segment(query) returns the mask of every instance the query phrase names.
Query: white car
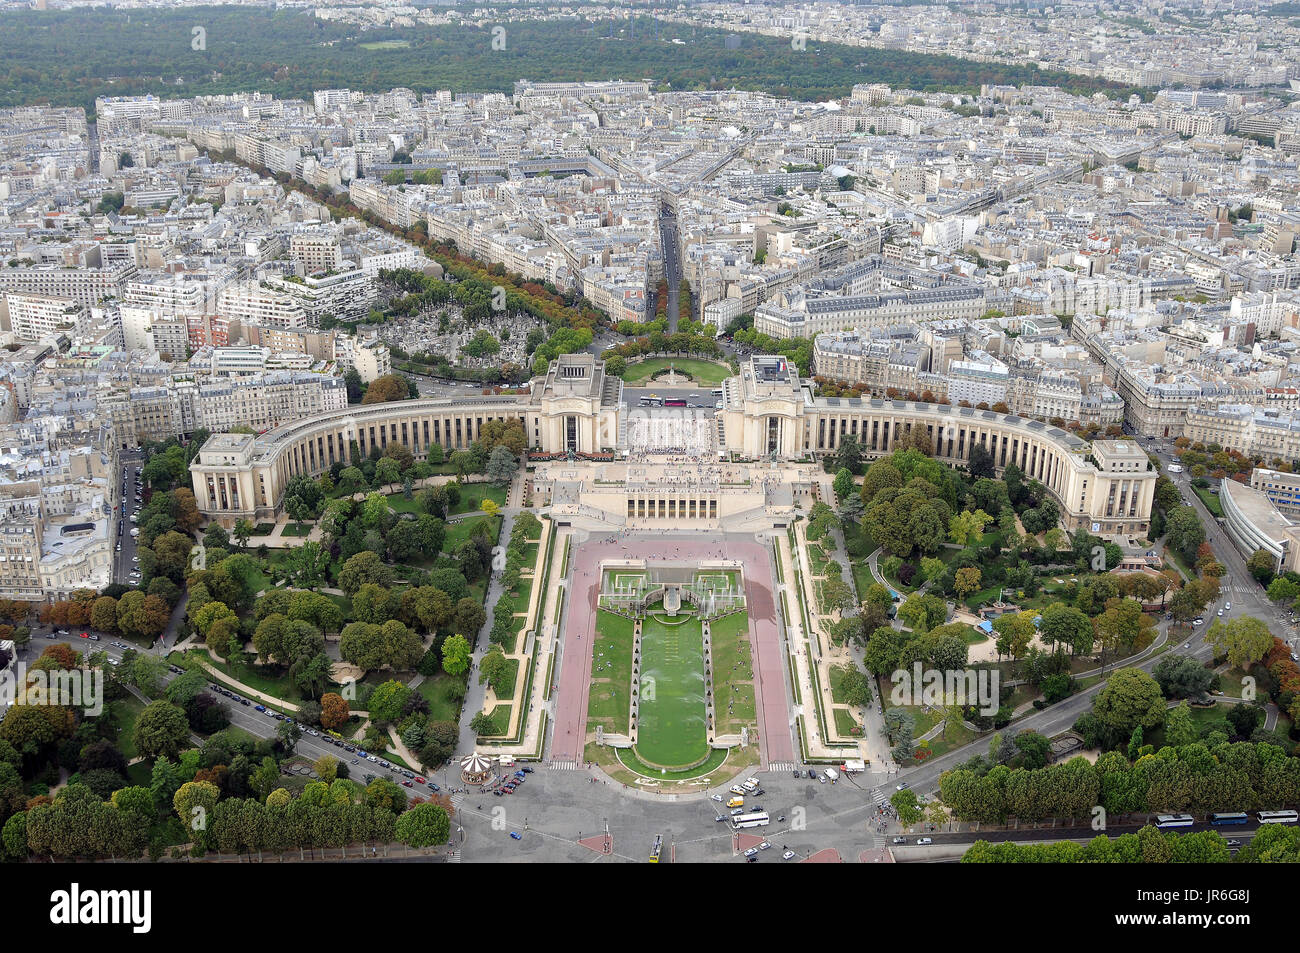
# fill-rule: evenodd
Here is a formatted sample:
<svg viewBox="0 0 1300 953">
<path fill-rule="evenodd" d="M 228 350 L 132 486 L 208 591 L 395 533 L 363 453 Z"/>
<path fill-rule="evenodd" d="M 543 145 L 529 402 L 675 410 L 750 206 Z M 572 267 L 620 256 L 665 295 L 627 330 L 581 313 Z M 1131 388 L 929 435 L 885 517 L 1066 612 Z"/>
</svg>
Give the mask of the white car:
<svg viewBox="0 0 1300 953">
<path fill-rule="evenodd" d="M 787 849 L 782 855 L 783 860 L 787 861 L 795 857 L 794 851 Z"/>
<path fill-rule="evenodd" d="M 1199 626 L 1204 624 L 1204 619 L 1199 617 L 1192 620 L 1192 626 Z"/>
<path fill-rule="evenodd" d="M 758 853 L 758 847 L 751 847 L 744 852 L 745 857 L 752 857 Z"/>
<path fill-rule="evenodd" d="M 771 848 L 770 842 L 764 841 L 757 846 L 760 851 L 765 851 Z"/>
<path fill-rule="evenodd" d="M 724 798 L 720 795 L 716 794 L 711 796 L 711 800 L 718 802 L 722 802 Z"/>
<path fill-rule="evenodd" d="M 1229 611 L 1232 609 L 1232 603 L 1230 602 L 1226 602 L 1224 608 Z"/>
</svg>

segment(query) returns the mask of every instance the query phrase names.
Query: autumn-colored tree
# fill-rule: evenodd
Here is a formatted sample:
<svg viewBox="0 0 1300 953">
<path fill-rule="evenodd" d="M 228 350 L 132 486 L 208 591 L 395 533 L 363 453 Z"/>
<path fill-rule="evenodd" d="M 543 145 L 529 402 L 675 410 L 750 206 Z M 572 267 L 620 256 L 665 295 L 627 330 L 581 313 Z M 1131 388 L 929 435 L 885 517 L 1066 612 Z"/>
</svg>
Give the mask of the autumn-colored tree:
<svg viewBox="0 0 1300 953">
<path fill-rule="evenodd" d="M 369 404 L 394 401 L 405 399 L 409 396 L 409 389 L 404 378 L 398 375 L 389 374 L 379 377 L 369 384 L 362 400 L 362 404 Z"/>
<path fill-rule="evenodd" d="M 338 693 L 326 693 L 321 698 L 321 710 L 320 723 L 328 730 L 338 730 L 346 724 L 350 716 L 350 709 L 348 704 Z"/>
</svg>

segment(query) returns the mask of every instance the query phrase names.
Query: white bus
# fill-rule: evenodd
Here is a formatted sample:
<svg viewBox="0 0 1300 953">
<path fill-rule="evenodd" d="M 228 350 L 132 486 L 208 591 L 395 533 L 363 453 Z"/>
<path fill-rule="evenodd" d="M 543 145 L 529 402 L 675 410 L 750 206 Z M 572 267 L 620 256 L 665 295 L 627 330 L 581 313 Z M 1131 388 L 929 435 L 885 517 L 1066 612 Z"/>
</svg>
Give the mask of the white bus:
<svg viewBox="0 0 1300 953">
<path fill-rule="evenodd" d="M 1168 828 L 1192 826 L 1195 822 L 1194 816 L 1187 814 L 1176 814 L 1174 815 L 1158 815 L 1156 826 L 1162 829 Z"/>
<path fill-rule="evenodd" d="M 737 815 L 732 818 L 732 825 L 734 829 L 739 829 L 764 826 L 769 825 L 769 816 L 767 812 L 763 811 L 748 813 Z"/>
<path fill-rule="evenodd" d="M 1300 817 L 1296 810 L 1281 810 L 1277 811 L 1261 811 L 1257 814 L 1260 824 L 1293 823 L 1297 823 Z"/>
</svg>

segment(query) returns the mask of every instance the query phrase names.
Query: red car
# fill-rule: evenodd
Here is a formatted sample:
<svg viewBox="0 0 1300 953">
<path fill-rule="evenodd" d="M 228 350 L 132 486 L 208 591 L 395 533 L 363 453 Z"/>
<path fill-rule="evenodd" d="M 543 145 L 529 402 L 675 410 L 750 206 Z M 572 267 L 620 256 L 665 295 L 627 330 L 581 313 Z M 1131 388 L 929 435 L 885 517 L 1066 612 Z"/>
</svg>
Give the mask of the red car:
<svg viewBox="0 0 1300 953">
<path fill-rule="evenodd" d="M 80 638 L 85 639 L 89 639 L 89 633 L 84 631 L 80 634 Z"/>
<path fill-rule="evenodd" d="M 410 788 L 412 787 L 412 782 L 404 778 L 401 782 L 402 786 Z"/>
<path fill-rule="evenodd" d="M 415 783 L 423 784 L 427 783 L 425 778 L 418 776 L 414 778 Z"/>
</svg>

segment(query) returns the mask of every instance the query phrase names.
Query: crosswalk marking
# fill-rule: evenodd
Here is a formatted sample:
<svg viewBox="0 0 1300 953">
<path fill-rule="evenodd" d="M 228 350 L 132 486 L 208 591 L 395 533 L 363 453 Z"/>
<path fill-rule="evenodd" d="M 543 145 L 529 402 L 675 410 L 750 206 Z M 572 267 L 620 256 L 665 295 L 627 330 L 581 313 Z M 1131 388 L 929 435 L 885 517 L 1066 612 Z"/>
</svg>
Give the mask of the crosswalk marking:
<svg viewBox="0 0 1300 953">
<path fill-rule="evenodd" d="M 771 762 L 768 767 L 770 771 L 792 771 L 798 769 L 798 765 L 793 762 Z"/>
<path fill-rule="evenodd" d="M 548 768 L 551 770 L 576 770 L 578 766 L 577 762 L 567 761 L 553 761 L 548 764 Z"/>
</svg>

